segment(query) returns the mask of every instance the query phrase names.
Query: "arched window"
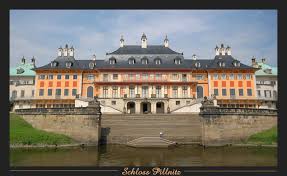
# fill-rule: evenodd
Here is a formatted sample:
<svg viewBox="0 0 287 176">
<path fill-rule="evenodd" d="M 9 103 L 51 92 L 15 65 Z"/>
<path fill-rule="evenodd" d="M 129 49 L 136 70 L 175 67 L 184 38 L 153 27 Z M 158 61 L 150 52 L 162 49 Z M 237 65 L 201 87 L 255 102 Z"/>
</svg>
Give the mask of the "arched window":
<svg viewBox="0 0 287 176">
<path fill-rule="evenodd" d="M 162 63 L 160 58 L 155 58 L 154 62 L 155 62 L 156 65 L 158 65 Z"/>
<path fill-rule="evenodd" d="M 87 97 L 89 97 L 93 98 L 93 88 L 94 87 L 90 86 L 87 88 Z"/>
<path fill-rule="evenodd" d="M 235 67 L 240 67 L 240 61 L 233 61 L 234 68 Z"/>
<path fill-rule="evenodd" d="M 94 62 L 90 62 L 89 64 L 89 68 L 92 69 L 94 68 L 95 64 Z"/>
<path fill-rule="evenodd" d="M 197 98 L 203 98 L 203 87 L 201 86 L 197 86 L 196 91 L 197 89 Z"/>
<path fill-rule="evenodd" d="M 135 64 L 135 60 L 132 56 L 132 58 L 129 58 L 128 61 L 129 64 Z"/>
<path fill-rule="evenodd" d="M 116 64 L 116 59 L 113 57 L 112 56 L 109 60 L 109 64 Z"/>
<path fill-rule="evenodd" d="M 51 67 L 56 67 L 58 64 L 58 62 L 54 61 L 51 62 Z"/>
<path fill-rule="evenodd" d="M 225 62 L 221 61 L 217 63 L 219 64 L 218 65 L 221 67 L 225 67 Z"/>
<path fill-rule="evenodd" d="M 72 62 L 66 62 L 66 66 L 67 68 L 71 68 L 72 64 Z"/>
<path fill-rule="evenodd" d="M 144 64 L 148 64 L 148 58 L 145 57 L 141 59 L 141 63 Z"/>
</svg>

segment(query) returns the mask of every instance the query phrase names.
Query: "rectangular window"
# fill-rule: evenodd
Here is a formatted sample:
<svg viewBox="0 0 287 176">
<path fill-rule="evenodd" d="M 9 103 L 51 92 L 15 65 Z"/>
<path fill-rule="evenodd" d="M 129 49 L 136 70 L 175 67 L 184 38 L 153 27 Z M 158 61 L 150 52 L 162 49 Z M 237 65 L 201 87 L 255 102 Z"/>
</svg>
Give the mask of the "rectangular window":
<svg viewBox="0 0 287 176">
<path fill-rule="evenodd" d="M 52 96 L 52 89 L 48 89 L 48 96 Z"/>
<path fill-rule="evenodd" d="M 195 75 L 196 80 L 203 80 L 203 75 L 202 75 L 196 74 L 198 75 Z"/>
<path fill-rule="evenodd" d="M 234 74 L 230 74 L 229 78 L 230 80 L 234 80 Z"/>
<path fill-rule="evenodd" d="M 44 81 L 41 81 L 40 83 L 40 87 L 44 87 Z"/>
<path fill-rule="evenodd" d="M 52 80 L 53 79 L 53 75 L 49 75 L 48 78 L 48 79 Z"/>
<path fill-rule="evenodd" d="M 32 97 L 34 97 L 34 95 L 35 91 L 33 89 L 32 91 Z"/>
<path fill-rule="evenodd" d="M 173 86 L 172 93 L 173 98 L 177 98 L 178 96 L 178 87 L 177 86 Z"/>
<path fill-rule="evenodd" d="M 43 80 L 45 79 L 45 75 L 40 75 L 39 74 L 38 79 Z"/>
<path fill-rule="evenodd" d="M 103 74 L 103 81 L 108 81 L 108 74 Z"/>
<path fill-rule="evenodd" d="M 129 80 L 132 81 L 133 81 L 134 77 L 134 74 L 129 74 Z"/>
<path fill-rule="evenodd" d="M 136 74 L 136 80 L 140 80 L 140 74 Z"/>
<path fill-rule="evenodd" d="M 238 81 L 238 87 L 243 87 L 243 82 L 242 81 Z"/>
<path fill-rule="evenodd" d="M 65 79 L 69 79 L 69 75 L 65 75 Z"/>
<path fill-rule="evenodd" d="M 142 96 L 143 98 L 147 98 L 148 96 L 148 86 L 143 86 L 142 89 Z"/>
<path fill-rule="evenodd" d="M 48 87 L 53 87 L 53 81 L 49 81 Z"/>
<path fill-rule="evenodd" d="M 156 74 L 156 80 L 159 81 L 161 80 L 162 76 L 161 74 Z"/>
<path fill-rule="evenodd" d="M 21 90 L 21 97 L 24 97 L 25 95 L 25 91 L 23 90 Z"/>
<path fill-rule="evenodd" d="M 88 76 L 87 74 L 87 79 L 93 81 L 94 79 L 94 75 L 93 74 L 89 74 Z"/>
<path fill-rule="evenodd" d="M 161 98 L 161 86 L 156 86 L 156 96 L 157 98 Z"/>
<path fill-rule="evenodd" d="M 180 105 L 180 101 L 176 101 L 176 105 Z"/>
<path fill-rule="evenodd" d="M 221 77 L 222 80 L 226 80 L 226 74 L 222 74 Z"/>
<path fill-rule="evenodd" d="M 244 89 L 239 89 L 239 96 L 243 96 L 244 95 L 243 90 Z"/>
<path fill-rule="evenodd" d="M 218 90 L 219 89 L 214 89 L 214 95 L 217 96 L 219 95 Z"/>
<path fill-rule="evenodd" d="M 56 96 L 60 96 L 61 94 L 61 89 L 56 89 Z"/>
<path fill-rule="evenodd" d="M 178 78 L 178 74 L 172 74 L 172 78 L 173 80 L 177 80 Z"/>
<path fill-rule="evenodd" d="M 65 83 L 65 87 L 69 87 L 69 81 L 66 81 Z"/>
<path fill-rule="evenodd" d="M 187 81 L 187 74 L 182 74 L 182 81 Z"/>
<path fill-rule="evenodd" d="M 76 96 L 77 93 L 77 89 L 72 89 L 72 96 Z"/>
<path fill-rule="evenodd" d="M 235 96 L 235 89 L 230 89 L 230 96 Z"/>
<path fill-rule="evenodd" d="M 252 96 L 252 89 L 247 89 L 247 94 L 248 96 Z"/>
<path fill-rule="evenodd" d="M 218 74 L 214 74 L 213 78 L 214 80 L 218 80 Z"/>
<path fill-rule="evenodd" d="M 230 87 L 234 87 L 234 81 L 230 81 Z"/>
<path fill-rule="evenodd" d="M 117 98 L 118 96 L 118 87 L 117 86 L 113 86 L 112 89 L 112 98 Z"/>
<path fill-rule="evenodd" d="M 112 105 L 116 105 L 116 101 L 112 101 L 111 103 Z"/>
<path fill-rule="evenodd" d="M 250 74 L 246 74 L 246 79 L 249 80 L 251 79 L 251 75 Z"/>
<path fill-rule="evenodd" d="M 57 79 L 60 80 L 61 79 L 61 75 L 57 75 Z"/>
<path fill-rule="evenodd" d="M 73 87 L 77 87 L 77 81 L 73 81 Z"/>
<path fill-rule="evenodd" d="M 218 81 L 214 81 L 214 87 L 218 87 Z"/>
<path fill-rule="evenodd" d="M 251 87 L 251 81 L 247 81 L 247 87 Z"/>
<path fill-rule="evenodd" d="M 237 78 L 238 80 L 242 80 L 242 74 L 238 74 Z"/>
<path fill-rule="evenodd" d="M 73 75 L 73 79 L 76 80 L 77 79 L 77 75 Z"/>
<path fill-rule="evenodd" d="M 148 74 L 145 73 L 142 75 L 143 79 L 144 80 L 148 80 Z"/>
<path fill-rule="evenodd" d="M 257 90 L 257 96 L 260 97 L 261 97 L 261 91 L 259 90 Z"/>
<path fill-rule="evenodd" d="M 271 98 L 271 91 L 269 90 L 264 90 L 264 94 L 266 98 Z"/>
<path fill-rule="evenodd" d="M 64 89 L 64 96 L 68 96 L 69 94 L 69 89 Z"/>
<path fill-rule="evenodd" d="M 226 81 L 222 81 L 222 87 L 226 87 Z"/>
<path fill-rule="evenodd" d="M 135 88 L 133 87 L 129 87 L 129 96 L 130 98 L 134 98 L 135 96 Z"/>
<path fill-rule="evenodd" d="M 59 80 L 57 83 L 57 87 L 61 87 L 61 82 Z"/>
<path fill-rule="evenodd" d="M 227 94 L 226 89 L 222 89 L 222 96 L 226 96 Z"/>
<path fill-rule="evenodd" d="M 39 92 L 39 96 L 44 96 L 44 89 L 40 89 Z"/>
<path fill-rule="evenodd" d="M 113 74 L 113 80 L 118 80 L 118 74 Z"/>
<path fill-rule="evenodd" d="M 187 86 L 183 86 L 182 89 L 182 95 L 183 97 L 187 97 L 188 95 L 188 87 Z"/>
<path fill-rule="evenodd" d="M 108 97 L 108 88 L 109 87 L 105 86 L 103 88 L 103 97 L 106 98 Z"/>
</svg>

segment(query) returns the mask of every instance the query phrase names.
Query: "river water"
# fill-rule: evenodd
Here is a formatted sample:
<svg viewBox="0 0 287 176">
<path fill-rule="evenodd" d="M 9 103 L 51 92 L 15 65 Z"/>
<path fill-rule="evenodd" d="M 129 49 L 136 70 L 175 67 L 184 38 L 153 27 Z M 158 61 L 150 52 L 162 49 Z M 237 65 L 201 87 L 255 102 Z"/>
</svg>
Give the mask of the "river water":
<svg viewBox="0 0 287 176">
<path fill-rule="evenodd" d="M 192 145 L 184 145 L 168 149 L 152 149 L 134 148 L 122 145 L 104 145 L 106 146 L 94 147 L 88 147 L 82 148 L 78 147 L 51 149 L 10 149 L 10 160 L 11 166 L 179 166 L 256 166 L 277 166 L 277 148 L 244 147 L 216 147 L 204 148 L 200 146 Z"/>
</svg>

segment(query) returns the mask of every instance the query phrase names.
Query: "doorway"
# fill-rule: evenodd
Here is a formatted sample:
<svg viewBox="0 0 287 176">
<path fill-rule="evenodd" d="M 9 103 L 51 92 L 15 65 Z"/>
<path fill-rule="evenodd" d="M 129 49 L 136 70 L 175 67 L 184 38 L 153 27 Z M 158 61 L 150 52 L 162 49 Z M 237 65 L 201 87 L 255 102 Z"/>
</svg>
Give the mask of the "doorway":
<svg viewBox="0 0 287 176">
<path fill-rule="evenodd" d="M 142 102 L 141 105 L 141 113 L 142 113 L 146 114 L 151 112 L 151 103 L 147 102 Z"/>
<path fill-rule="evenodd" d="M 156 113 L 164 113 L 164 103 L 162 102 L 157 102 L 156 105 Z"/>
<path fill-rule="evenodd" d="M 127 105 L 127 113 L 132 114 L 136 113 L 135 112 L 135 103 L 133 102 L 128 102 Z"/>
</svg>

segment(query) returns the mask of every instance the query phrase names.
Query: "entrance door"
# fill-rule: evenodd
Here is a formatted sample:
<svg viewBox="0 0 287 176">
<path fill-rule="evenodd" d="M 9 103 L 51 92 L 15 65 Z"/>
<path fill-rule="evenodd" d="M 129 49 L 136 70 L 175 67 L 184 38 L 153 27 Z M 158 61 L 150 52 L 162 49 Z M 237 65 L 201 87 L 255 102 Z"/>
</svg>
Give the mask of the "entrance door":
<svg viewBox="0 0 287 176">
<path fill-rule="evenodd" d="M 156 105 L 156 113 L 164 113 L 164 103 L 162 102 L 157 102 Z"/>
<path fill-rule="evenodd" d="M 143 103 L 143 113 L 145 113 L 149 110 L 148 109 L 147 103 Z"/>
<path fill-rule="evenodd" d="M 197 86 L 197 98 L 203 98 L 203 90 L 202 86 Z"/>
<path fill-rule="evenodd" d="M 135 103 L 133 102 L 128 102 L 127 105 L 127 113 L 134 114 L 135 112 Z"/>
</svg>

